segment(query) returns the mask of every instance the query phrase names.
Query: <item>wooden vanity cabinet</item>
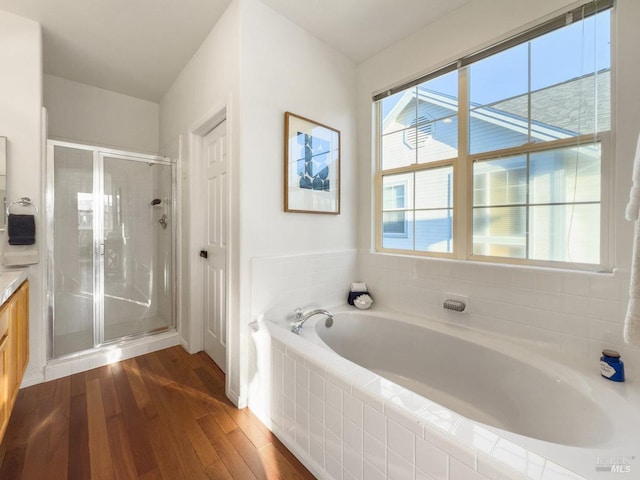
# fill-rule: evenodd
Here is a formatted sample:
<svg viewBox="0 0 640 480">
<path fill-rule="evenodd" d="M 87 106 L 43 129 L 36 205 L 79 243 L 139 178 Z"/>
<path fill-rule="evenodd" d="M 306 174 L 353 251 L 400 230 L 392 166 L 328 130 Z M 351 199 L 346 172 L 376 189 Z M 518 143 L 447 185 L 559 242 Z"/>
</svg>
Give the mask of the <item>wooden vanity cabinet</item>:
<svg viewBox="0 0 640 480">
<path fill-rule="evenodd" d="M 0 439 L 3 438 L 9 418 L 9 410 L 6 396 L 8 380 L 8 362 L 9 338 L 7 334 L 8 326 L 8 321 L 7 323 L 7 329 L 3 332 L 0 328 L 0 401 Z M 0 323 L 3 327 L 6 319 L 6 311 L 3 311 L 0 317 Z"/>
<path fill-rule="evenodd" d="M 28 281 L 25 281 L 0 308 L 0 442 L 4 435 L 9 419 L 29 358 L 29 304 Z"/>
</svg>

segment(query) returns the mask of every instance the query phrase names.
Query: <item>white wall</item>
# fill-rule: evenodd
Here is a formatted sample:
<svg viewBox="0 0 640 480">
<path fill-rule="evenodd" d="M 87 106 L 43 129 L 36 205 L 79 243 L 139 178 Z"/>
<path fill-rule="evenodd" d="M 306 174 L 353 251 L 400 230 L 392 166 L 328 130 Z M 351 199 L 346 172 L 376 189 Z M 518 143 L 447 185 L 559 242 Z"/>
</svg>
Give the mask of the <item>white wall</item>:
<svg viewBox="0 0 640 480">
<path fill-rule="evenodd" d="M 26 195 L 42 210 L 43 203 L 42 184 L 41 148 L 42 64 L 41 31 L 38 23 L 7 13 L 0 11 L 0 63 L 2 70 L 0 77 L 0 135 L 7 137 L 8 200 L 13 200 Z M 29 267 L 30 291 L 30 362 L 25 377 L 25 383 L 33 383 L 41 380 L 46 354 L 46 330 L 43 311 L 43 283 L 44 267 L 42 263 Z M 37 218 L 36 227 L 39 240 L 41 261 L 43 257 L 41 234 L 44 230 L 43 214 Z"/>
<path fill-rule="evenodd" d="M 430 259 L 409 259 L 395 256 L 362 254 L 359 272 L 371 285 L 378 300 L 398 309 L 526 338 L 557 349 L 580 361 L 595 361 L 602 346 L 614 347 L 627 352 L 640 367 L 640 350 L 623 346 L 622 327 L 628 289 L 633 224 L 623 219 L 630 186 L 633 152 L 640 127 L 640 91 L 637 87 L 637 79 L 640 74 L 640 33 L 633 19 L 640 18 L 640 4 L 633 0 L 618 0 L 614 20 L 614 76 L 615 156 L 614 217 L 611 223 L 615 233 L 615 274 L 574 273 L 514 266 L 496 267 L 471 263 Z M 370 174 L 359 177 L 359 247 L 367 252 L 372 246 L 372 123 L 372 94 L 434 69 L 450 61 L 508 36 L 541 19 L 570 9 L 576 3 L 565 0 L 547 0 L 536 2 L 501 0 L 477 0 L 396 44 L 360 65 L 358 69 L 358 129 L 360 170 Z M 441 304 L 443 291 L 453 291 L 470 296 L 471 312 L 464 319 L 443 315 Z"/>
<path fill-rule="evenodd" d="M 179 144 L 177 137 L 182 136 L 183 149 L 180 154 L 184 192 L 194 191 L 189 181 L 192 157 L 189 134 L 204 118 L 225 106 L 231 115 L 230 129 L 231 199 L 233 207 L 230 231 L 230 286 L 232 296 L 228 311 L 230 360 L 228 364 L 229 395 L 235 401 L 246 402 L 248 377 L 248 324 L 251 320 L 251 258 L 259 256 L 353 249 L 356 243 L 356 217 L 354 184 L 355 166 L 355 103 L 356 69 L 351 62 L 257 0 L 238 0 L 233 3 L 161 102 L 161 145 L 169 152 Z M 285 111 L 290 111 L 342 130 L 342 212 L 339 216 L 283 213 L 283 139 Z M 183 292 L 191 292 L 190 283 L 198 280 L 194 273 L 187 270 L 196 243 L 185 239 L 183 283 Z M 193 199 L 183 195 L 183 218 L 202 214 L 201 207 L 192 204 Z M 184 337 L 196 339 L 198 332 L 189 332 L 186 319 L 194 319 L 196 313 L 185 308 L 185 300 L 182 311 Z M 182 225 L 185 232 L 194 231 L 197 226 L 187 222 Z"/>
<path fill-rule="evenodd" d="M 190 263 L 196 256 L 203 243 L 192 231 L 199 231 L 205 211 L 196 194 L 197 186 L 192 178 L 193 164 L 196 155 L 191 134 L 213 116 L 226 109 L 228 131 L 230 140 L 229 152 L 232 204 L 238 206 L 239 150 L 240 90 L 240 0 L 234 0 L 168 91 L 163 97 L 160 104 L 160 146 L 164 153 L 178 160 L 178 184 L 180 206 L 180 244 L 181 269 L 179 276 L 180 291 L 178 303 L 179 331 L 191 353 L 203 349 L 202 312 L 202 300 L 196 294 L 191 297 L 201 280 L 199 267 L 192 269 Z M 229 272 L 230 291 L 238 292 L 237 270 L 238 260 L 237 235 L 239 210 L 237 206 L 231 218 Z M 233 384 L 229 394 L 235 402 L 239 396 L 239 374 L 236 361 L 228 367 L 228 378 Z M 232 298 L 228 310 L 231 319 L 236 319 L 238 298 Z M 229 347 L 234 355 L 239 344 L 237 338 Z M 236 334 L 237 319 L 230 327 L 230 335 Z M 198 327 L 191 328 L 192 323 Z"/>
<path fill-rule="evenodd" d="M 257 0 L 247 0 L 243 11 L 242 24 L 242 59 L 241 204 L 240 327 L 240 341 L 244 349 L 249 343 L 247 324 L 251 321 L 251 260 L 257 257 L 350 250 L 356 247 L 357 204 L 354 186 L 356 182 L 356 120 L 355 116 L 356 68 L 352 62 L 276 12 Z M 284 139 L 284 114 L 286 110 L 341 130 L 341 215 L 327 215 L 288 213 L 283 212 Z M 271 290 L 272 280 L 264 277 L 262 284 L 253 284 L 253 291 Z M 243 373 L 249 355 L 242 353 Z M 313 274 L 303 280 L 310 285 L 314 284 Z"/>
<path fill-rule="evenodd" d="M 159 153 L 159 104 L 46 74 L 44 78 L 44 104 L 47 109 L 49 137 L 103 146 L 113 147 L 147 153 Z"/>
<path fill-rule="evenodd" d="M 352 62 L 276 12 L 257 0 L 249 0 L 243 16 L 242 91 L 242 203 L 242 247 L 246 256 L 291 254 L 352 248 L 356 241 L 356 198 L 353 186 L 356 176 L 355 119 L 356 68 Z M 336 216 L 292 213 L 283 212 L 284 139 L 284 116 L 285 110 L 341 130 L 341 214 Z"/>
</svg>

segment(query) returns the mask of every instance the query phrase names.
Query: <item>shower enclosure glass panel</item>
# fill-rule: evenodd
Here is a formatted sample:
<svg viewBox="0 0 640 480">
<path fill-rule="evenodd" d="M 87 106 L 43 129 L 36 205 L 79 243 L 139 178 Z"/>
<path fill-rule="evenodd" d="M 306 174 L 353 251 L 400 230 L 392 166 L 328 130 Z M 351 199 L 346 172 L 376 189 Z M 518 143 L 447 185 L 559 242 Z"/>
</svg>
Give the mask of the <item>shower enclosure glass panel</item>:
<svg viewBox="0 0 640 480">
<path fill-rule="evenodd" d="M 103 153 L 96 149 L 52 141 L 49 149 L 53 158 L 49 160 L 48 209 L 50 251 L 49 285 L 50 323 L 53 334 L 51 356 L 58 357 L 93 348 L 128 337 L 167 330 L 174 326 L 173 246 L 175 231 L 173 223 L 174 164 L 161 157 L 144 156 L 114 151 Z"/>
<path fill-rule="evenodd" d="M 56 323 L 54 343 L 54 355 L 58 356 L 93 347 L 94 343 L 94 224 L 93 187 L 94 183 L 93 153 L 89 151 L 56 146 L 55 151 L 54 180 L 55 193 L 54 206 L 57 218 L 54 234 L 54 256 L 56 263 L 54 300 L 56 309 Z"/>
<path fill-rule="evenodd" d="M 128 160 L 107 155 L 103 159 L 104 171 L 103 220 L 104 230 L 104 339 L 106 341 L 168 327 L 172 324 L 171 307 L 171 229 L 171 166 Z"/>
</svg>

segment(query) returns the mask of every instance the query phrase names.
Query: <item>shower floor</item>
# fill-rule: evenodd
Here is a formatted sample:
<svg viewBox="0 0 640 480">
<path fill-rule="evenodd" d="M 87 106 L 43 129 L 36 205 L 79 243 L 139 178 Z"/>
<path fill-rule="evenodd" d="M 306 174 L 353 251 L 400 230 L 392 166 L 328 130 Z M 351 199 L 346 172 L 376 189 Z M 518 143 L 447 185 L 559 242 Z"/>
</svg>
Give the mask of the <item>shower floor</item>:
<svg viewBox="0 0 640 480">
<path fill-rule="evenodd" d="M 147 318 L 105 325 L 105 340 L 106 342 L 128 336 L 135 335 L 163 328 L 168 328 L 170 325 L 168 320 L 163 317 L 156 316 Z M 76 352 L 93 348 L 93 330 L 82 330 L 56 335 L 54 339 L 54 357 L 58 357 Z"/>
</svg>

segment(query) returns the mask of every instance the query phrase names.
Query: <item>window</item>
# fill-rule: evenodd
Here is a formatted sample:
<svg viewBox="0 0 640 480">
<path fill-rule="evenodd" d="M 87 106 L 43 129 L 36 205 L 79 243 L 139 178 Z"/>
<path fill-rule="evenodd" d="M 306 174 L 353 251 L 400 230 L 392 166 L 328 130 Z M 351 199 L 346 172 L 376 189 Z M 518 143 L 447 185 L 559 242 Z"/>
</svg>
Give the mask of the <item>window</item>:
<svg viewBox="0 0 640 480">
<path fill-rule="evenodd" d="M 388 181 L 383 190 L 383 196 L 385 221 L 383 222 L 384 234 L 388 237 L 402 237 L 406 238 L 408 236 L 407 227 L 407 221 L 405 213 L 406 204 L 405 199 L 406 182 L 402 182 L 394 184 Z"/>
<path fill-rule="evenodd" d="M 607 216 L 602 213 L 608 206 L 607 173 L 611 124 L 611 1 L 599 0 L 505 42 L 460 60 L 456 64 L 375 97 L 378 115 L 378 195 L 377 250 L 536 264 L 585 264 L 598 268 L 607 264 Z"/>
</svg>

